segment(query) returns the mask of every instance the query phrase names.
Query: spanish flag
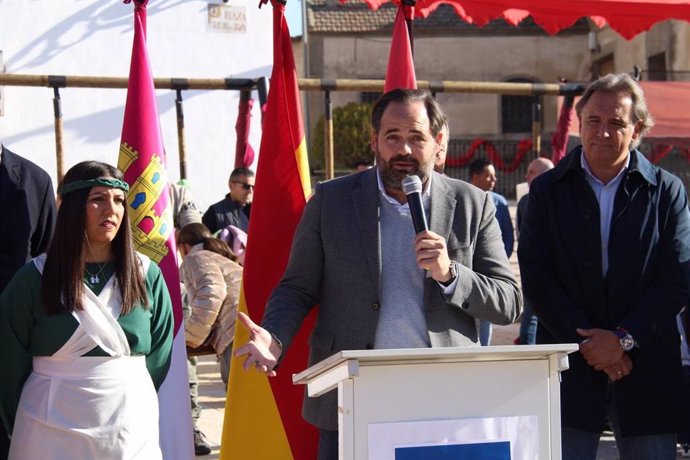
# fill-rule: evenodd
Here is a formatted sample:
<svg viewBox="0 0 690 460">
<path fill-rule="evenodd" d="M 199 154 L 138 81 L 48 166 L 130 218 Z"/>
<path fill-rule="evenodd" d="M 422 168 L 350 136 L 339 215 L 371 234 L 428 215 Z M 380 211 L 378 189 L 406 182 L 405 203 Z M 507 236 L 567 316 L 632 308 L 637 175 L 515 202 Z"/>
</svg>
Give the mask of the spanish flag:
<svg viewBox="0 0 690 460">
<path fill-rule="evenodd" d="M 128 202 L 132 233 L 136 249 L 146 255 L 160 267 L 168 288 L 172 302 L 175 321 L 172 357 L 169 372 L 158 393 L 160 442 L 163 456 L 166 460 L 187 460 L 193 457 L 193 437 L 184 334 L 179 275 L 176 258 L 172 212 L 169 195 L 165 153 L 162 140 L 152 74 L 146 44 L 146 5 L 149 0 L 134 0 L 134 37 L 118 165 L 130 187 Z"/>
<path fill-rule="evenodd" d="M 256 185 L 249 229 L 239 310 L 247 313 L 257 324 L 262 319 L 267 300 L 285 270 L 294 233 L 311 190 L 298 86 L 291 40 L 285 16 L 285 6 L 276 0 L 271 0 L 273 8 L 273 66 L 267 103 L 262 128 L 263 132 L 256 176 Z M 308 355 L 307 338 L 314 326 L 314 312 L 306 320 L 281 363 L 277 376 L 270 378 L 253 370 L 243 371 L 241 358 L 232 360 L 226 404 L 220 458 L 224 460 L 260 459 L 264 460 L 315 459 L 318 445 L 318 431 L 302 419 L 301 412 L 304 388 L 292 385 L 292 374 L 306 369 Z M 234 343 L 243 344 L 249 340 L 246 328 L 236 327 Z"/>
</svg>

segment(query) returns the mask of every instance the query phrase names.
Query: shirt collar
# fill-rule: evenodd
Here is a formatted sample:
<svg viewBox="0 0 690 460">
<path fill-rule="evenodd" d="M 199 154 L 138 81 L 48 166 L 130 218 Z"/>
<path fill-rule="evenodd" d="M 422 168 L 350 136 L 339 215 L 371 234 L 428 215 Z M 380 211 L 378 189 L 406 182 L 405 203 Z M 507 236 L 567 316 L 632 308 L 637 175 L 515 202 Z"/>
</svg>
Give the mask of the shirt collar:
<svg viewBox="0 0 690 460">
<path fill-rule="evenodd" d="M 583 151 L 580 157 L 580 164 L 586 175 L 592 179 L 604 186 L 608 184 L 605 184 L 594 175 L 591 170 L 587 162 Z M 629 167 L 631 154 L 629 154 L 626 159 L 625 163 L 615 177 L 610 180 L 609 184 L 617 181 L 624 173 L 627 169 Z"/>
<path fill-rule="evenodd" d="M 377 184 L 380 192 L 385 199 L 390 203 L 402 208 L 409 207 L 408 203 L 401 204 L 394 198 L 387 194 L 385 190 L 381 176 L 380 170 L 377 167 L 376 170 Z M 427 206 L 430 196 L 431 184 L 433 173 L 429 175 L 427 183 L 422 192 L 422 201 L 425 207 Z"/>
</svg>

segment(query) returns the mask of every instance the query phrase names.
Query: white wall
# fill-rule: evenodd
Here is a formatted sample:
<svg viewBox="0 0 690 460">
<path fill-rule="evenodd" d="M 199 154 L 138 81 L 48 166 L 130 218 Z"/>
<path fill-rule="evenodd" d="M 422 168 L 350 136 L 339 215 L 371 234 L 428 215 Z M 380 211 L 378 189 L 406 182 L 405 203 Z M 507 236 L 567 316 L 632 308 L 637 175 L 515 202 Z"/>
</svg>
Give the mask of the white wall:
<svg viewBox="0 0 690 460">
<path fill-rule="evenodd" d="M 0 45 L 7 73 L 108 76 L 127 77 L 129 70 L 133 33 L 133 4 L 123 4 L 122 0 L 0 0 Z M 148 6 L 148 48 L 154 77 L 223 78 L 256 78 L 269 75 L 272 61 L 272 13 L 270 5 L 258 10 L 257 0 L 232 0 L 226 5 L 220 0 L 150 0 Z M 198 207 L 202 211 L 227 193 L 227 178 L 234 164 L 237 109 L 240 94 L 235 91 L 183 91 L 187 156 L 187 173 Z M 65 169 L 86 158 L 117 164 L 126 91 L 117 89 L 87 89 L 63 88 L 61 92 L 64 121 Z M 0 117 L 0 139 L 8 148 L 40 165 L 50 173 L 55 184 L 57 174 L 52 101 L 53 89 L 6 86 L 4 90 L 4 116 Z M 180 178 L 174 91 L 159 90 L 157 99 L 170 179 Z M 244 8 L 246 15 L 246 33 L 229 33 L 207 30 L 208 4 Z M 258 95 L 254 91 L 255 107 L 253 114 L 250 141 L 258 155 L 261 134 Z"/>
</svg>

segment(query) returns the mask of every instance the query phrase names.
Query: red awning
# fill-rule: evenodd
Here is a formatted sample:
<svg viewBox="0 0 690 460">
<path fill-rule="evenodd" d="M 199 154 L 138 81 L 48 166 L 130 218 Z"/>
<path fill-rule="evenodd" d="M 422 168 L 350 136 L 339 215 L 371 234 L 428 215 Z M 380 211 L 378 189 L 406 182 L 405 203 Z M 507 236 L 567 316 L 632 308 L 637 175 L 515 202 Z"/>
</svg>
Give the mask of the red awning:
<svg viewBox="0 0 690 460">
<path fill-rule="evenodd" d="M 639 33 L 650 29 L 655 23 L 669 19 L 678 19 L 690 22 L 690 1 L 686 0 L 416 0 L 416 17 L 426 17 L 442 3 L 453 6 L 458 16 L 467 22 L 481 26 L 492 20 L 502 18 L 511 24 L 516 25 L 528 15 L 548 33 L 553 34 L 574 24 L 580 18 L 589 16 L 597 26 L 602 27 L 607 24 L 625 38 L 630 39 Z M 392 1 L 398 5 L 399 0 L 363 0 L 373 9 L 378 9 L 381 5 Z M 339 0 L 344 3 L 348 0 Z"/>
<path fill-rule="evenodd" d="M 640 82 L 645 92 L 649 110 L 654 120 L 654 126 L 646 136 L 647 140 L 664 141 L 669 144 L 682 145 L 690 145 L 690 112 L 687 108 L 690 104 L 690 83 L 684 82 Z"/>
</svg>

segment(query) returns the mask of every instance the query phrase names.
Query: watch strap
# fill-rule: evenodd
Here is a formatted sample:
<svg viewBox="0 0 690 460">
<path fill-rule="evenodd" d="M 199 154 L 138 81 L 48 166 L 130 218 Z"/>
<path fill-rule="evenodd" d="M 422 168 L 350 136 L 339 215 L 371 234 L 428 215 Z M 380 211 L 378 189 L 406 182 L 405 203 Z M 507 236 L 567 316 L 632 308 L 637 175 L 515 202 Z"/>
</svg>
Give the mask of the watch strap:
<svg viewBox="0 0 690 460">
<path fill-rule="evenodd" d="M 448 281 L 439 283 L 446 287 L 447 287 L 451 285 L 455 280 L 458 276 L 457 262 L 451 260 L 449 267 L 450 277 Z"/>
</svg>

